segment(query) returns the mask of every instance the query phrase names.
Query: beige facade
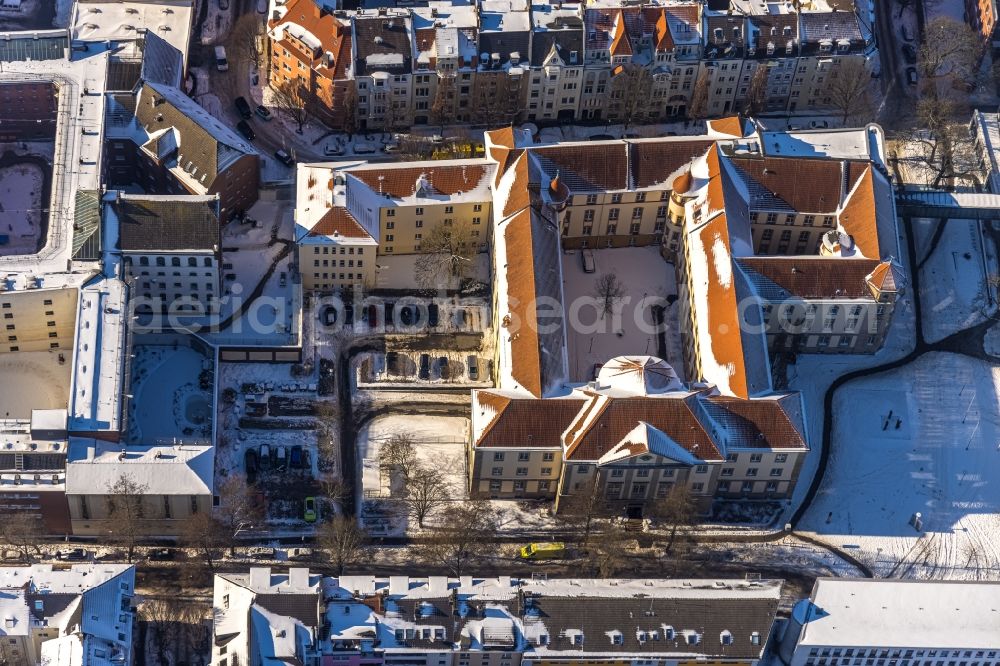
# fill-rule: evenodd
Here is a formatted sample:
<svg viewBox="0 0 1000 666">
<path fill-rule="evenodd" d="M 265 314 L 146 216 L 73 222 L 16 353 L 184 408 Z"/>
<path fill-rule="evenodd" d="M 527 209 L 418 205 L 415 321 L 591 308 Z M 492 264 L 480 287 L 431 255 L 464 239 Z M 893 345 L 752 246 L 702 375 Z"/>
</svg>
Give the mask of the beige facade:
<svg viewBox="0 0 1000 666">
<path fill-rule="evenodd" d="M 379 211 L 380 243 L 379 252 L 383 254 L 413 254 L 421 252 L 423 238 L 439 225 L 447 227 L 467 225 L 470 239 L 465 249 L 472 252 L 485 251 L 488 245 L 491 214 L 491 198 L 485 195 L 481 201 L 457 201 L 446 203 L 421 202 L 420 205 L 387 202 Z"/>
<path fill-rule="evenodd" d="M 470 487 L 472 495 L 495 497 L 527 497 L 551 499 L 555 497 L 562 468 L 562 448 L 547 449 L 517 448 L 508 450 L 480 449 L 470 445 L 468 450 L 469 458 Z"/>
<path fill-rule="evenodd" d="M 172 253 L 130 253 L 125 258 L 125 278 L 132 285 L 134 297 L 144 304 L 149 304 L 153 311 L 168 312 L 183 315 L 189 313 L 193 316 L 218 312 L 220 292 L 219 256 L 213 251 Z"/>
<path fill-rule="evenodd" d="M 3 337 L 0 341 L 0 352 L 64 350 L 72 350 L 74 338 L 78 305 L 78 290 L 74 288 L 32 288 L 24 290 L 0 292 L 0 320 L 4 326 Z"/>
<path fill-rule="evenodd" d="M 212 494 L 184 495 L 145 494 L 141 500 L 142 531 L 148 536 L 177 535 L 183 531 L 188 519 L 194 514 L 212 511 Z M 103 536 L 113 531 L 118 519 L 110 515 L 110 498 L 108 494 L 74 495 L 67 495 L 73 535 L 98 535 Z M 164 469 L 164 473 L 168 473 L 169 469 Z"/>
<path fill-rule="evenodd" d="M 591 247 L 619 247 L 631 245 L 648 245 L 658 243 L 667 228 L 670 189 L 661 189 L 615 192 L 603 192 L 571 196 L 566 207 L 560 214 L 564 247 L 570 248 Z"/>
<path fill-rule="evenodd" d="M 376 244 L 370 239 L 359 239 L 355 242 L 332 239 L 325 243 L 323 238 L 316 238 L 313 242 L 300 244 L 298 248 L 298 264 L 302 280 L 303 289 L 307 291 L 332 291 L 374 287 L 376 272 Z"/>
</svg>

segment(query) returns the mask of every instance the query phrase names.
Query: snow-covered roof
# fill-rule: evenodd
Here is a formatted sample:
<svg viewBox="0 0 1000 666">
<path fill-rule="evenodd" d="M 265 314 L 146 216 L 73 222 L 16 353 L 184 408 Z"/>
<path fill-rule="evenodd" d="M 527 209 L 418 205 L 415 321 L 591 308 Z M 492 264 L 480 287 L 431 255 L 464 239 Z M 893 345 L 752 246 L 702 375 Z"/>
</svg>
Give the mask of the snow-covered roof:
<svg viewBox="0 0 1000 666">
<path fill-rule="evenodd" d="M 73 432 L 118 431 L 121 414 L 121 404 L 124 381 L 127 308 L 125 283 L 118 279 L 102 277 L 80 290 L 73 364 L 73 377 L 69 408 L 69 427 Z"/>
<path fill-rule="evenodd" d="M 69 28 L 72 40 L 76 42 L 137 41 L 144 40 L 147 32 L 155 34 L 178 50 L 186 63 L 193 18 L 193 0 L 127 0 L 105 1 L 79 0 L 74 3 Z"/>
<path fill-rule="evenodd" d="M 210 445 L 177 444 L 171 445 L 124 446 L 95 439 L 71 438 L 67 463 L 66 494 L 105 495 L 123 474 L 145 488 L 144 495 L 208 495 L 212 494 L 214 465 L 214 448 Z"/>
<path fill-rule="evenodd" d="M 804 624 L 798 642 L 799 646 L 874 646 L 878 647 L 992 649 L 1000 649 L 1000 583 L 995 582 L 841 579 L 817 579 L 809 600 L 804 600 L 795 607 L 793 617 Z"/>
<path fill-rule="evenodd" d="M 74 137 L 73 141 L 57 141 L 60 151 L 53 161 L 49 222 L 46 243 L 40 251 L 31 255 L 9 255 L 0 257 L 0 274 L 17 272 L 38 275 L 64 273 L 72 256 L 77 191 L 101 189 L 104 136 L 104 96 L 109 54 L 104 44 L 91 44 L 86 53 L 60 48 L 58 59 L 37 58 L 6 61 L 0 74 L 0 84 L 29 81 L 52 82 L 58 92 L 58 100 L 56 133 L 61 136 Z M 66 38 L 66 30 L 2 33 L 2 38 L 8 46 L 19 41 L 31 43 L 49 38 Z"/>
</svg>

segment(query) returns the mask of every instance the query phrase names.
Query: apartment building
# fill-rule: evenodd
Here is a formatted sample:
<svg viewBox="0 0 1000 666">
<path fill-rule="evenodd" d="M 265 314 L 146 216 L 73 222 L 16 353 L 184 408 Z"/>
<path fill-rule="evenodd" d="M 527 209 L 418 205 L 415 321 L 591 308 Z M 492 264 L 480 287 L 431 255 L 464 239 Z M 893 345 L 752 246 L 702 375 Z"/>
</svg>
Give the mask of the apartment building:
<svg viewBox="0 0 1000 666">
<path fill-rule="evenodd" d="M 572 120 L 604 121 L 629 125 L 676 118 L 725 116 L 738 111 L 815 111 L 832 107 L 826 84 L 843 70 L 856 77 L 858 70 L 844 65 L 855 60 L 870 72 L 877 54 L 872 33 L 854 11 L 831 11 L 785 5 L 716 7 L 717 3 L 668 4 L 654 0 L 638 6 L 620 2 L 532 4 L 527 0 L 482 0 L 476 8 L 435 0 L 424 7 L 325 11 L 315 0 L 295 0 L 276 9 L 268 24 L 271 49 L 270 84 L 275 87 L 292 86 L 307 100 L 315 100 L 324 116 L 334 125 L 383 130 L 413 124 L 447 125 L 475 122 L 493 125 L 527 121 L 549 123 Z"/>
<path fill-rule="evenodd" d="M 444 229 L 454 230 L 463 252 L 476 254 L 489 248 L 492 199 L 489 183 L 496 166 L 484 159 L 470 159 L 389 164 L 301 165 L 296 215 L 299 263 L 304 289 L 326 291 L 364 286 L 370 288 L 376 284 L 376 256 L 415 254 L 426 248 L 423 241 Z"/>
<path fill-rule="evenodd" d="M 146 193 L 211 197 L 218 195 L 219 217 L 223 223 L 244 212 L 257 200 L 260 174 L 259 154 L 247 141 L 175 87 L 143 80 L 134 95 L 119 95 L 109 101 L 114 113 L 107 131 L 109 149 L 106 156 L 109 178 L 113 187 L 137 183 Z"/>
<path fill-rule="evenodd" d="M 776 651 L 787 666 L 843 666 L 859 663 L 884 666 L 906 662 L 925 666 L 959 664 L 993 666 L 1000 660 L 1000 619 L 995 612 L 983 612 L 995 604 L 1000 584 L 993 582 L 834 579 L 822 578 L 816 581 L 809 598 L 798 601 Z"/>
<path fill-rule="evenodd" d="M 221 257 L 220 196 L 170 195 L 132 195 L 119 193 L 106 209 L 108 215 L 114 215 L 118 231 L 119 245 L 124 257 L 125 278 L 132 286 L 132 297 L 142 310 L 184 317 L 217 313 L 219 306 L 218 300 L 221 295 Z"/>
<path fill-rule="evenodd" d="M 144 533 L 153 536 L 176 536 L 183 530 L 186 518 L 197 513 L 211 512 L 213 504 L 214 447 L 208 444 L 171 443 L 124 447 L 120 444 L 85 438 L 71 438 L 66 467 L 66 492 L 73 534 L 82 535 L 107 535 L 111 523 L 119 519 L 115 514 L 112 488 L 124 478 L 140 490 Z"/>
<path fill-rule="evenodd" d="M 213 598 L 213 666 L 276 661 L 300 663 L 344 662 L 354 666 L 396 665 L 429 666 L 503 666 L 507 664 L 613 664 L 617 666 L 651 661 L 672 666 L 698 661 L 756 666 L 761 660 L 780 599 L 781 581 L 624 580 L 598 579 L 532 580 L 478 576 L 413 578 L 404 575 L 381 578 L 363 574 L 324 578 L 304 568 L 290 568 L 287 573 L 252 567 L 247 574 L 216 574 Z"/>
<path fill-rule="evenodd" d="M 133 565 L 107 564 L 75 564 L 66 569 L 54 570 L 52 564 L 38 564 L 27 567 L 0 567 L 0 610 L 3 620 L 0 630 L 0 661 L 11 666 L 40 666 L 45 663 L 69 666 L 130 666 L 133 662 L 133 627 L 135 612 L 131 604 L 134 595 L 135 569 Z"/>
<path fill-rule="evenodd" d="M 42 532 L 49 534 L 69 534 L 71 530 L 68 507 L 65 497 L 65 466 L 67 451 L 67 409 L 34 409 L 27 420 L 7 421 L 0 432 L 0 514 L 25 513 L 37 519 Z"/>
</svg>

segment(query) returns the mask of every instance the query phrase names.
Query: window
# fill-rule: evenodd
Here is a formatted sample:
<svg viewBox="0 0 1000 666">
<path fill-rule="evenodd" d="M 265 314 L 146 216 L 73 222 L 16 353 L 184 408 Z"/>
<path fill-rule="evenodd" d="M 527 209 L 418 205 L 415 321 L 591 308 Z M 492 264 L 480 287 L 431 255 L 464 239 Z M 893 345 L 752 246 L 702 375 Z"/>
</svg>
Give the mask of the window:
<svg viewBox="0 0 1000 666">
<path fill-rule="evenodd" d="M 770 471 L 770 476 L 775 477 L 780 477 L 782 474 L 782 468 L 772 468 Z"/>
<path fill-rule="evenodd" d="M 527 476 L 528 472 L 528 468 L 526 467 L 517 467 L 516 470 L 516 475 L 519 476 Z"/>
<path fill-rule="evenodd" d="M 786 454 L 776 454 L 775 457 L 775 463 L 783 463 L 787 462 L 788 455 Z"/>
<path fill-rule="evenodd" d="M 518 455 L 518 461 L 528 461 L 530 458 L 530 453 L 528 452 L 519 452 Z"/>
<path fill-rule="evenodd" d="M 734 470 L 734 468 L 730 467 L 724 467 L 721 471 L 720 476 L 726 477 L 733 476 Z"/>
<path fill-rule="evenodd" d="M 691 486 L 692 491 L 697 492 L 702 492 L 704 488 L 704 484 L 701 482 L 695 482 L 697 483 L 692 483 Z"/>
<path fill-rule="evenodd" d="M 554 453 L 552 452 L 547 452 L 543 453 L 543 461 L 546 462 L 550 462 L 554 460 Z"/>
<path fill-rule="evenodd" d="M 746 476 L 751 477 L 756 477 L 758 472 L 758 468 L 755 467 L 751 467 L 746 470 Z"/>
<path fill-rule="evenodd" d="M 695 471 L 695 472 L 700 474 L 707 473 L 708 471 L 708 465 L 697 465 Z"/>
<path fill-rule="evenodd" d="M 717 486 L 717 492 L 729 492 L 730 488 L 730 481 L 720 481 Z"/>
<path fill-rule="evenodd" d="M 737 453 L 731 453 L 727 454 L 727 462 L 737 462 L 739 457 Z"/>
<path fill-rule="evenodd" d="M 493 458 L 494 462 L 502 462 L 504 459 L 504 453 L 502 452 L 495 452 Z"/>
<path fill-rule="evenodd" d="M 611 472 L 611 477 L 614 478 L 620 478 L 624 476 L 624 470 L 622 469 L 612 469 Z"/>
<path fill-rule="evenodd" d="M 751 454 L 750 461 L 750 463 L 760 463 L 762 459 L 762 454 Z"/>
<path fill-rule="evenodd" d="M 542 468 L 541 469 L 541 475 L 544 476 L 551 476 L 553 467 L 544 467 Z"/>
<path fill-rule="evenodd" d="M 493 467 L 491 471 L 491 476 L 502 476 L 503 472 L 503 467 Z"/>
<path fill-rule="evenodd" d="M 582 474 L 586 474 L 590 471 L 589 470 L 587 465 L 578 465 L 577 468 L 577 473 Z"/>
<path fill-rule="evenodd" d="M 776 481 L 769 481 L 766 485 L 766 491 L 769 492 L 775 492 L 777 491 L 777 487 L 778 485 Z"/>
</svg>

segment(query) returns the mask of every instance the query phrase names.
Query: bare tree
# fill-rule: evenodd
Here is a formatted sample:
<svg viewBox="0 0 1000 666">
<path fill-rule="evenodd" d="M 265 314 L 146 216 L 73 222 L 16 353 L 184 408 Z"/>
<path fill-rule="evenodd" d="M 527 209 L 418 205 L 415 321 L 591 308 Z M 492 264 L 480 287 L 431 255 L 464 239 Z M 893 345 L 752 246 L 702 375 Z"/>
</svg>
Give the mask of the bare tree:
<svg viewBox="0 0 1000 666">
<path fill-rule="evenodd" d="M 585 550 L 589 548 L 595 523 L 598 519 L 607 515 L 606 503 L 599 480 L 599 476 L 595 474 L 594 478 L 586 488 L 560 499 L 558 516 L 573 525 L 582 536 L 581 543 Z"/>
<path fill-rule="evenodd" d="M 657 527 L 667 530 L 668 538 L 665 549 L 666 553 L 670 553 L 680 530 L 695 523 L 698 517 L 698 509 L 697 504 L 686 484 L 680 483 L 674 485 L 664 498 L 655 501 L 650 507 L 651 517 Z"/>
<path fill-rule="evenodd" d="M 708 116 L 708 106 L 710 87 L 710 78 L 707 69 L 703 69 L 699 72 L 695 81 L 691 99 L 688 107 L 687 114 L 690 119 L 701 119 Z"/>
<path fill-rule="evenodd" d="M 0 522 L 0 540 L 14 548 L 25 562 L 29 562 L 33 554 L 40 558 L 44 555 L 41 546 L 44 533 L 44 528 L 40 515 L 23 512 L 16 512 L 5 515 Z"/>
<path fill-rule="evenodd" d="M 430 109 L 430 117 L 433 124 L 439 125 L 443 133 L 445 126 L 455 123 L 455 77 L 451 75 L 445 75 L 438 78 L 435 96 Z"/>
<path fill-rule="evenodd" d="M 613 88 L 612 95 L 618 111 L 618 119 L 623 123 L 626 130 L 633 124 L 645 122 L 649 120 L 648 106 L 652 97 L 653 76 L 648 68 L 634 63 L 628 63 L 613 80 Z"/>
<path fill-rule="evenodd" d="M 263 52 L 262 46 L 264 43 L 265 36 L 264 23 L 253 13 L 245 13 L 238 19 L 232 30 L 230 43 L 234 45 L 234 50 L 237 57 L 251 65 L 254 70 L 260 67 Z"/>
<path fill-rule="evenodd" d="M 333 474 L 326 474 L 317 479 L 320 488 L 327 506 L 327 515 L 333 515 L 337 514 L 342 506 L 344 501 L 349 495 L 349 489 L 347 485 L 340 477 Z"/>
<path fill-rule="evenodd" d="M 843 58 L 839 65 L 835 67 L 828 78 L 826 91 L 830 98 L 830 105 L 840 114 L 842 123 L 846 124 L 852 118 L 865 118 L 871 116 L 872 108 L 870 95 L 871 77 L 869 70 L 861 58 Z"/>
<path fill-rule="evenodd" d="M 301 80 L 287 81 L 272 87 L 274 104 L 277 109 L 287 115 L 297 126 L 296 132 L 302 135 L 304 125 L 312 115 L 313 101 L 311 96 L 304 86 Z"/>
<path fill-rule="evenodd" d="M 367 550 L 367 535 L 361 528 L 355 518 L 344 516 L 337 516 L 321 526 L 317 538 L 320 545 L 328 554 L 331 562 L 336 570 L 338 576 L 343 575 L 347 566 L 363 560 Z"/>
<path fill-rule="evenodd" d="M 983 54 L 983 44 L 973 29 L 966 24 L 946 16 L 939 16 L 932 19 L 926 24 L 924 38 L 918 52 L 918 68 L 921 76 L 930 80 L 946 78 L 961 81 L 973 81 L 976 77 L 977 69 Z"/>
<path fill-rule="evenodd" d="M 379 465 L 382 470 L 390 474 L 397 472 L 406 480 L 417 464 L 415 441 L 410 433 L 395 433 L 379 447 L 378 456 Z"/>
<path fill-rule="evenodd" d="M 106 498 L 109 529 L 111 539 L 126 548 L 127 561 L 131 563 L 139 541 L 145 533 L 145 518 L 143 510 L 143 500 L 149 487 L 136 481 L 124 471 L 116 480 L 108 484 Z"/>
<path fill-rule="evenodd" d="M 496 540 L 499 518 L 496 511 L 488 500 L 476 499 L 453 504 L 444 509 L 439 523 L 421 549 L 426 559 L 444 565 L 454 576 L 462 576 L 467 563 L 479 553 L 489 552 L 491 546 Z"/>
<path fill-rule="evenodd" d="M 223 548 L 226 544 L 231 542 L 228 538 L 226 526 L 206 512 L 200 512 L 188 517 L 184 522 L 180 535 L 180 542 L 184 547 L 192 549 L 203 560 L 209 571 L 214 571 L 214 563 L 220 556 Z"/>
<path fill-rule="evenodd" d="M 420 252 L 415 262 L 414 272 L 418 286 L 425 289 L 438 288 L 449 283 L 453 279 L 463 277 L 470 268 L 476 249 L 475 239 L 472 233 L 472 224 L 467 220 L 461 219 L 449 224 L 441 222 L 431 228 L 421 241 Z"/>
<path fill-rule="evenodd" d="M 155 648 L 157 662 L 162 666 L 169 666 L 168 654 L 167 650 L 168 646 L 176 646 L 179 620 L 182 614 L 182 602 L 176 597 L 165 597 L 161 598 L 152 598 L 144 600 L 138 608 L 139 620 L 147 624 L 147 629 L 152 633 L 152 637 L 147 637 L 147 643 L 151 643 Z"/>
<path fill-rule="evenodd" d="M 403 503 L 409 512 L 417 521 L 421 528 L 425 526 L 426 519 L 435 511 L 450 501 L 450 494 L 441 469 L 424 466 L 415 466 L 406 480 L 404 491 Z"/>
<path fill-rule="evenodd" d="M 628 293 L 624 283 L 613 273 L 605 273 L 600 276 L 595 284 L 594 291 L 594 296 L 599 302 L 601 309 L 602 317 L 613 314 L 615 309 L 618 304 Z"/>
<path fill-rule="evenodd" d="M 769 75 L 769 70 L 765 63 L 759 63 L 750 80 L 744 105 L 744 113 L 750 116 L 755 117 L 767 109 L 767 87 Z"/>
<path fill-rule="evenodd" d="M 600 538 L 595 539 L 586 547 L 585 560 L 589 565 L 595 577 L 608 578 L 615 576 L 624 565 L 623 553 L 628 542 L 632 539 L 619 523 L 610 523 L 600 532 Z"/>
<path fill-rule="evenodd" d="M 343 131 L 347 132 L 351 139 L 358 130 L 357 105 L 357 93 L 353 81 L 349 81 L 343 91 L 341 106 L 342 112 L 342 127 Z"/>
<path fill-rule="evenodd" d="M 266 511 L 260 493 L 250 486 L 243 474 L 234 471 L 218 486 L 219 505 L 216 509 L 216 519 L 223 541 L 229 548 L 230 554 L 234 554 L 239 534 L 249 529 L 264 520 Z"/>
</svg>

